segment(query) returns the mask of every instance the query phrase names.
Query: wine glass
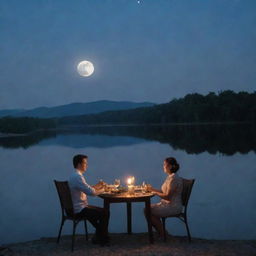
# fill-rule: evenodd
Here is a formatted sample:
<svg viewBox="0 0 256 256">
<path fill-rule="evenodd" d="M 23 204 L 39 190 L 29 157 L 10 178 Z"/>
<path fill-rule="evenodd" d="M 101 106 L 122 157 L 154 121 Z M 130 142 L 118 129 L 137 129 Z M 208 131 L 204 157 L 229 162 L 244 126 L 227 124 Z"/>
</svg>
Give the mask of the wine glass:
<svg viewBox="0 0 256 256">
<path fill-rule="evenodd" d="M 117 189 L 120 185 L 120 179 L 115 179 L 114 184 L 114 185 Z"/>
<path fill-rule="evenodd" d="M 147 187 L 145 181 L 143 181 L 142 186 L 142 193 L 146 193 L 146 189 Z"/>
</svg>

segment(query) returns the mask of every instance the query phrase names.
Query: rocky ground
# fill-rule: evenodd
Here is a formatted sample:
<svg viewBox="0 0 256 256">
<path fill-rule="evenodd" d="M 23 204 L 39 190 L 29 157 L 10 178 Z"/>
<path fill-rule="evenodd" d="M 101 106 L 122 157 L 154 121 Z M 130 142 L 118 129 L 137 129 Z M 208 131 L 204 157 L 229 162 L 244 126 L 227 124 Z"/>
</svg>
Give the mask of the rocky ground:
<svg viewBox="0 0 256 256">
<path fill-rule="evenodd" d="M 102 247 L 93 244 L 89 241 L 86 241 L 84 236 L 80 235 L 76 235 L 75 251 L 71 253 L 71 236 L 63 236 L 59 244 L 56 244 L 56 238 L 42 238 L 38 240 L 21 243 L 10 244 L 0 246 L 0 256 L 64 256 L 68 255 L 77 256 L 91 255 L 95 256 L 100 255 L 116 256 L 123 255 L 151 256 L 155 255 L 160 256 L 166 255 L 171 256 L 237 256 L 256 256 L 256 241 L 216 240 L 209 240 L 194 238 L 190 244 L 186 237 L 169 237 L 166 243 L 161 240 L 157 239 L 154 244 L 149 244 L 147 233 L 141 233 L 132 235 L 122 234 L 111 234 L 111 242 L 110 246 Z"/>
</svg>

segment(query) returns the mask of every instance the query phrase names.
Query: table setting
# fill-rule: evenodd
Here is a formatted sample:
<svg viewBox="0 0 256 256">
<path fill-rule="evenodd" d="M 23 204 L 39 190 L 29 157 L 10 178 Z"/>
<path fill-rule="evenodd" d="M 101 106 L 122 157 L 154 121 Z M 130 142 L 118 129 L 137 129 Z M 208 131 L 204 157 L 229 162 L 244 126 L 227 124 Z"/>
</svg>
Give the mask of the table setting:
<svg viewBox="0 0 256 256">
<path fill-rule="evenodd" d="M 135 176 L 131 176 L 126 179 L 125 184 L 126 185 L 122 185 L 120 179 L 115 179 L 113 184 L 108 184 L 102 180 L 103 187 L 102 191 L 98 196 L 104 200 L 104 208 L 109 211 L 110 209 L 110 204 L 117 203 L 125 203 L 127 207 L 126 214 L 127 212 L 127 233 L 130 234 L 132 233 L 132 203 L 140 202 L 145 204 L 145 211 L 148 217 L 151 213 L 150 202 L 151 198 L 155 195 L 152 192 L 151 185 L 144 182 L 140 185 L 135 185 Z M 153 235 L 151 222 L 151 218 L 148 218 L 147 221 L 148 226 L 149 242 L 153 244 Z"/>
<path fill-rule="evenodd" d="M 115 179 L 113 184 L 109 184 L 103 181 L 102 180 L 103 186 L 102 193 L 99 194 L 99 196 L 103 196 L 120 197 L 133 197 L 146 195 L 150 196 L 153 195 L 151 191 L 151 185 L 144 182 L 140 185 L 135 185 L 135 176 L 131 176 L 126 179 L 126 184 L 122 186 L 120 179 Z"/>
</svg>

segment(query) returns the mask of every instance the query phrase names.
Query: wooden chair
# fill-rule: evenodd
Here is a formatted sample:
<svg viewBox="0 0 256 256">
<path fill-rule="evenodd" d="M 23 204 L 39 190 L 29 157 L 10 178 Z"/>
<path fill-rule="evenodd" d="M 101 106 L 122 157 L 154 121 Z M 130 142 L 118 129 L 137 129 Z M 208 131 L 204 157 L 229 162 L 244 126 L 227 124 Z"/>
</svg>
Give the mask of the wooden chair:
<svg viewBox="0 0 256 256">
<path fill-rule="evenodd" d="M 166 241 L 166 235 L 165 224 L 166 218 L 174 217 L 178 218 L 183 222 L 185 223 L 189 242 L 191 242 L 191 237 L 188 224 L 187 215 L 187 208 L 190 196 L 195 179 L 187 180 L 189 179 L 183 179 L 183 183 L 182 198 L 182 203 L 184 207 L 182 212 L 180 214 L 167 216 L 161 218 L 164 231 L 165 231 L 164 236 L 164 241 Z"/>
<path fill-rule="evenodd" d="M 74 214 L 72 199 L 70 189 L 67 181 L 58 181 L 54 180 L 59 197 L 60 203 L 61 204 L 62 218 L 60 227 L 57 240 L 58 244 L 61 236 L 61 234 L 62 228 L 66 220 L 70 220 L 73 221 L 73 225 L 72 244 L 72 248 L 71 246 L 72 252 L 74 249 L 75 237 L 75 233 L 77 224 L 81 221 L 84 221 L 85 231 L 86 237 L 86 241 L 88 241 L 88 234 L 86 218 L 80 218 L 76 217 L 75 212 Z"/>
</svg>

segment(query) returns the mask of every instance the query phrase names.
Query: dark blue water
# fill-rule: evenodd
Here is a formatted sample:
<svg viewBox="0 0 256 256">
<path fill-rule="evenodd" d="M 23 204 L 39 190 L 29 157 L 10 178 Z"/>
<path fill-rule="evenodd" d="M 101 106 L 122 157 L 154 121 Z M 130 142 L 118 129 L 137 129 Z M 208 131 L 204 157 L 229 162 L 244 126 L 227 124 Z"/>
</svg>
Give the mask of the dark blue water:
<svg viewBox="0 0 256 256">
<path fill-rule="evenodd" d="M 110 183 L 116 178 L 120 178 L 123 182 L 128 175 L 135 175 L 137 183 L 147 182 L 159 188 L 165 178 L 162 168 L 163 159 L 168 156 L 174 156 L 181 164 L 180 176 L 187 178 L 195 178 L 196 182 L 192 193 L 188 211 L 190 225 L 192 236 L 196 237 L 218 239 L 256 239 L 256 185 L 255 149 L 256 143 L 253 127 L 188 126 L 190 127 L 164 127 L 97 128 L 85 129 L 67 132 L 36 134 L 25 137 L 0 139 L 0 201 L 1 205 L 0 226 L 0 242 L 5 243 L 30 240 L 42 237 L 56 237 L 60 222 L 60 208 L 53 180 L 67 180 L 72 170 L 72 156 L 81 153 L 89 156 L 89 166 L 86 175 L 88 183 L 95 184 L 100 178 Z M 126 210 L 123 204 L 111 205 L 110 232 L 126 232 Z M 133 232 L 147 232 L 147 227 L 143 215 L 143 204 L 137 203 L 133 205 Z M 177 220 L 167 220 L 168 231 L 175 235 L 186 235 L 184 225 Z M 98 198 L 90 198 L 90 204 L 102 206 L 102 200 Z M 71 225 L 67 223 L 64 229 L 64 234 L 71 234 Z M 82 223 L 77 232 L 84 232 Z M 160 199 L 155 197 L 152 202 L 156 202 Z M 90 226 L 88 231 L 92 232 L 94 228 Z"/>
</svg>

